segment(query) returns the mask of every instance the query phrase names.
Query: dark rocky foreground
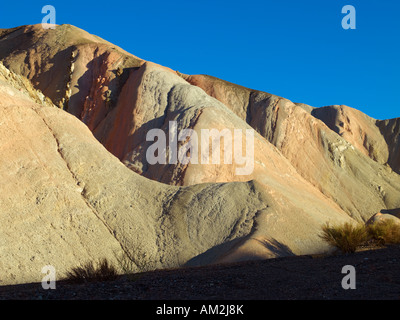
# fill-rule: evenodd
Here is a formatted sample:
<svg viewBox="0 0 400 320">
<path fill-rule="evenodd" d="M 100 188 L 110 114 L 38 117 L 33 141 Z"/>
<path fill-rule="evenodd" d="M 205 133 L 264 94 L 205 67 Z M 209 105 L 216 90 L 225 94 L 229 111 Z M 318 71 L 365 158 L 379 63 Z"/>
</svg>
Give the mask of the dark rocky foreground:
<svg viewBox="0 0 400 320">
<path fill-rule="evenodd" d="M 59 281 L 55 290 L 44 290 L 40 283 L 0 287 L 0 299 L 5 300 L 13 299 L 34 300 L 38 299 L 75 300 L 229 300 L 302 300 L 307 299 L 328 300 L 333 299 L 348 300 L 352 299 L 359 300 L 372 299 L 385 300 L 400 299 L 400 246 L 392 246 L 382 249 L 363 251 L 347 255 L 313 256 L 299 256 L 260 261 L 245 262 L 226 265 L 218 265 L 203 267 L 156 271 L 130 276 L 122 276 L 116 280 L 97 283 L 74 284 L 63 281 Z M 355 267 L 356 273 L 356 289 L 350 289 L 346 290 L 342 288 L 342 280 L 346 275 L 341 272 L 344 265 L 351 265 Z"/>
</svg>

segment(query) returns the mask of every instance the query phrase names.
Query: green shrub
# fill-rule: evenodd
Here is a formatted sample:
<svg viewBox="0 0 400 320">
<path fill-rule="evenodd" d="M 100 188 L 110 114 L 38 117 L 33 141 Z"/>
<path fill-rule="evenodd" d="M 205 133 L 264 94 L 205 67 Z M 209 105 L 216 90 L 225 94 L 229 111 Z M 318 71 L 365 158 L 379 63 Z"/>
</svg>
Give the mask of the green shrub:
<svg viewBox="0 0 400 320">
<path fill-rule="evenodd" d="M 71 271 L 67 272 L 66 280 L 79 283 L 86 282 L 105 281 L 114 280 L 118 277 L 118 272 L 116 268 L 109 263 L 107 259 L 101 259 L 95 266 L 92 261 L 87 263 L 81 267 L 74 267 Z"/>
<path fill-rule="evenodd" d="M 368 240 L 368 235 L 365 226 L 360 224 L 356 225 L 348 223 L 344 223 L 344 224 L 340 226 L 332 227 L 327 224 L 323 225 L 322 230 L 322 234 L 320 234 L 320 237 L 329 244 L 339 249 L 345 253 L 351 253 L 356 251 L 356 249 Z"/>
</svg>

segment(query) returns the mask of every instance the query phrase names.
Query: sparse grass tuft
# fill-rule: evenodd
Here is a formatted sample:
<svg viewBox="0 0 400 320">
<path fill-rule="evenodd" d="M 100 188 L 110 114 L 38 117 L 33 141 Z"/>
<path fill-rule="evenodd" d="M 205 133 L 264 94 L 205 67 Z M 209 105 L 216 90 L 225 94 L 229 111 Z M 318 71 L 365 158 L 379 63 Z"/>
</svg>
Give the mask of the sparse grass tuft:
<svg viewBox="0 0 400 320">
<path fill-rule="evenodd" d="M 356 225 L 348 223 L 338 226 L 332 227 L 328 224 L 322 225 L 322 232 L 319 236 L 329 244 L 341 250 L 342 252 L 347 253 L 355 252 L 357 248 L 364 245 L 371 246 L 382 246 L 394 244 L 400 244 L 400 225 L 392 220 L 385 220 L 383 221 L 379 221 L 369 225 L 360 224 Z"/>
<path fill-rule="evenodd" d="M 358 247 L 367 241 L 368 235 L 365 226 L 360 224 L 356 225 L 348 223 L 344 223 L 344 224 L 340 226 L 332 227 L 328 224 L 323 225 L 322 230 L 322 234 L 319 236 L 329 244 L 336 247 L 345 253 L 350 253 L 355 252 Z"/>
<path fill-rule="evenodd" d="M 109 263 L 107 259 L 101 259 L 95 266 L 92 261 L 87 263 L 81 267 L 76 267 L 72 268 L 72 270 L 67 273 L 66 280 L 81 283 L 85 282 L 106 281 L 114 280 L 118 277 L 118 272 L 116 268 Z"/>
<path fill-rule="evenodd" d="M 378 245 L 399 244 L 400 242 L 400 226 L 395 221 L 391 220 L 387 220 L 383 221 L 379 221 L 373 224 L 366 226 L 366 229 L 371 240 Z"/>
</svg>

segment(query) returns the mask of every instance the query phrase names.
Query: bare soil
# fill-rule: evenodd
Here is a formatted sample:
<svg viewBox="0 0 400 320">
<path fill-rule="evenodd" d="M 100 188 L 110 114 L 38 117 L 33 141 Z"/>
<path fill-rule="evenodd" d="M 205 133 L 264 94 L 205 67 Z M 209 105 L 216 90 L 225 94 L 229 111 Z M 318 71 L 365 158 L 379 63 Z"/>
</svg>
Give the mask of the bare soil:
<svg viewBox="0 0 400 320">
<path fill-rule="evenodd" d="M 168 270 L 161 270 L 132 275 L 125 275 L 111 281 L 82 283 L 78 284 L 58 280 L 56 290 L 44 290 L 40 283 L 8 286 L 0 287 L 0 300 L 14 299 L 43 300 L 49 299 L 64 300 L 224 300 L 328 300 L 332 299 L 347 300 L 398 300 L 400 296 L 400 246 L 391 246 L 381 249 L 360 251 L 352 254 L 339 254 L 323 256 L 299 256 L 212 266 L 183 268 Z M 341 272 L 344 265 L 353 265 L 356 271 L 356 289 L 342 289 L 342 280 L 346 275 Z"/>
</svg>

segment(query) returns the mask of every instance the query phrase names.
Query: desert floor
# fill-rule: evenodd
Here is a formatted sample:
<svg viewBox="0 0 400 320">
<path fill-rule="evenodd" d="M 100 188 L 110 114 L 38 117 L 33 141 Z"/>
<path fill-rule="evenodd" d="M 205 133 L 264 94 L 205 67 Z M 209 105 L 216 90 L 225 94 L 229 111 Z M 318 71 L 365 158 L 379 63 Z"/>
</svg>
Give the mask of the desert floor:
<svg viewBox="0 0 400 320">
<path fill-rule="evenodd" d="M 400 246 L 392 246 L 374 250 L 365 250 L 350 254 L 338 254 L 322 256 L 299 256 L 280 258 L 262 261 L 241 262 L 232 264 L 185 268 L 148 272 L 140 274 L 122 276 L 115 280 L 102 282 L 92 282 L 76 284 L 63 281 L 57 281 L 55 290 L 44 290 L 40 283 L 9 286 L 0 286 L 0 299 L 4 300 L 13 299 L 22 299 L 91 300 L 95 299 L 108 300 L 302 300 L 306 299 L 327 300 L 333 299 L 346 300 L 354 299 L 359 300 L 371 299 L 386 300 L 400 298 Z M 342 272 L 342 268 L 346 265 L 354 266 L 356 273 L 356 289 L 343 289 L 341 280 L 348 275 Z"/>
</svg>

